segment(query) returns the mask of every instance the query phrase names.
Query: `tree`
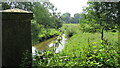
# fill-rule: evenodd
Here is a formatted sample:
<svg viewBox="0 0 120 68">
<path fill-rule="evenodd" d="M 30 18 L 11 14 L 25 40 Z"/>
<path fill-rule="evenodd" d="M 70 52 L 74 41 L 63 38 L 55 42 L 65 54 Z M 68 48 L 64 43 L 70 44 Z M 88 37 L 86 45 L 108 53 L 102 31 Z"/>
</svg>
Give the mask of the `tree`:
<svg viewBox="0 0 120 68">
<path fill-rule="evenodd" d="M 61 20 L 62 20 L 66 23 L 70 23 L 71 14 L 69 13 L 65 13 L 61 15 Z"/>
<path fill-rule="evenodd" d="M 76 19 L 73 17 L 70 18 L 70 23 L 77 23 Z"/>
<path fill-rule="evenodd" d="M 94 4 L 93 2 L 94 8 L 94 9 L 96 12 L 96 16 L 99 20 L 99 24 L 100 24 L 102 28 L 101 35 L 101 36 L 102 41 L 104 37 L 103 30 L 107 28 L 108 29 L 111 29 L 113 26 L 114 28 L 117 23 L 117 12 L 118 14 L 117 3 L 119 2 L 95 2 Z M 109 27 L 110 28 L 108 28 L 108 27 Z"/>
<path fill-rule="evenodd" d="M 37 34 L 39 35 L 36 36 L 36 33 L 33 33 L 33 37 L 34 35 L 36 37 L 35 40 L 37 40 L 41 41 L 42 37 L 41 39 L 37 38 L 41 35 L 39 34 L 42 33 L 41 31 L 49 32 L 49 29 L 53 28 L 56 29 L 60 28 L 62 25 L 62 23 L 59 19 L 59 13 L 56 12 L 56 9 L 54 10 L 55 7 L 51 7 L 54 5 L 50 4 L 52 3 L 46 2 L 42 4 L 40 3 L 38 3 L 36 4 L 40 6 L 35 6 L 33 11 L 34 15 L 34 20 L 35 20 L 37 25 L 41 25 L 37 27 L 39 27 L 40 28 L 33 28 L 33 32 L 34 32 L 34 29 L 37 29 L 38 33 Z M 49 10 L 53 11 L 50 13 Z M 48 36 L 50 36 L 45 34 L 46 36 L 44 37 Z M 38 30 L 43 29 L 40 31 Z M 36 23 L 32 24 L 35 25 L 35 24 Z"/>
<path fill-rule="evenodd" d="M 61 20 L 65 22 L 66 23 L 79 23 L 80 15 L 79 13 L 75 13 L 73 18 L 72 16 L 71 18 L 71 14 L 69 13 L 63 13 L 65 14 L 61 15 Z"/>
<path fill-rule="evenodd" d="M 57 9 L 53 6 L 55 5 L 53 5 L 49 2 L 42 2 L 44 3 L 36 2 L 12 2 L 8 1 L 10 2 L 2 2 L 2 8 L 3 10 L 13 8 L 17 8 L 29 11 L 32 11 L 33 13 L 34 19 L 32 21 L 32 37 L 33 45 L 35 41 L 36 42 L 40 39 L 39 35 L 45 33 L 42 31 L 47 31 L 47 33 L 49 29 L 57 29 L 61 27 L 62 26 L 62 22 L 58 19 L 60 18 L 59 13 L 56 12 Z"/>
<path fill-rule="evenodd" d="M 1 2 L 2 6 L 2 10 L 8 9 L 17 8 L 29 11 L 32 11 L 34 4 L 35 3 L 29 2 L 12 2 L 9 1 L 5 2 Z"/>
<path fill-rule="evenodd" d="M 106 30 L 114 28 L 117 24 L 117 19 L 118 15 L 117 17 L 118 12 L 117 5 L 119 3 L 115 2 L 88 2 L 89 5 L 90 6 L 84 9 L 84 13 L 82 14 L 82 18 L 83 18 L 86 20 L 83 22 L 92 23 L 100 24 L 101 28 L 101 38 L 103 41 L 104 35 L 103 30 L 105 29 Z"/>
<path fill-rule="evenodd" d="M 74 16 L 75 21 L 73 22 L 78 23 L 79 23 L 80 17 L 81 17 L 79 13 L 75 13 Z"/>
</svg>

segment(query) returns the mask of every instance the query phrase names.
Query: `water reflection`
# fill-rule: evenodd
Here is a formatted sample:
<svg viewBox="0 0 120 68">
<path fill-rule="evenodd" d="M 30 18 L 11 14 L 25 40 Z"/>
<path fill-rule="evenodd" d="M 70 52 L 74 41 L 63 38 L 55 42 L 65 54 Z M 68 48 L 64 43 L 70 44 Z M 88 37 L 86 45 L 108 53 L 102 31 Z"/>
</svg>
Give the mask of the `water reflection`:
<svg viewBox="0 0 120 68">
<path fill-rule="evenodd" d="M 63 34 L 62 36 L 54 37 L 54 38 L 52 38 L 38 44 L 32 47 L 32 52 L 34 56 L 36 52 L 35 52 L 35 49 L 36 51 L 43 51 L 53 47 L 56 47 L 56 49 L 55 49 L 55 53 L 59 53 L 60 51 L 62 51 L 63 48 L 64 48 L 64 46 L 66 44 L 67 41 L 66 41 L 67 39 L 65 38 L 65 34 Z M 58 43 L 58 45 L 56 46 L 56 43 Z M 58 40 L 61 39 L 61 40 Z M 59 43 L 58 42 L 59 42 Z"/>
<path fill-rule="evenodd" d="M 65 34 L 61 35 L 63 36 L 58 36 L 58 37 L 56 41 L 57 42 L 59 42 L 58 46 L 55 51 L 55 53 L 60 53 L 58 52 L 62 51 L 62 48 L 63 50 L 65 43 L 66 45 L 67 40 L 66 42 L 67 39 L 65 38 Z M 56 44 L 54 43 L 52 43 L 47 46 L 52 47 L 54 46 L 55 48 Z M 60 42 L 58 40 L 59 39 L 61 39 Z"/>
<path fill-rule="evenodd" d="M 35 51 L 36 49 L 33 45 L 32 48 L 32 55 L 35 55 L 37 53 Z"/>
</svg>

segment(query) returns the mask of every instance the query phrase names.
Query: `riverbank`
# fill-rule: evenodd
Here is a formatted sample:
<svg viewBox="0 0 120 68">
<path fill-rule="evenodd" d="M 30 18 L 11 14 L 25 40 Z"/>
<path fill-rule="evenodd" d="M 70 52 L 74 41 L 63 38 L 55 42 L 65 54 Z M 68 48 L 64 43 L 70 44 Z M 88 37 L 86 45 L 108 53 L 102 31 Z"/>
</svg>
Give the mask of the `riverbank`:
<svg viewBox="0 0 120 68">
<path fill-rule="evenodd" d="M 59 53 L 61 50 L 62 52 L 62 48 L 63 49 L 65 44 L 67 43 L 67 39 L 65 38 L 65 34 L 58 36 L 56 36 L 54 37 L 44 41 L 40 43 L 33 46 L 32 45 L 33 50 L 32 48 L 32 53 L 35 54 L 35 50 L 41 52 L 52 50 L 54 51 L 52 52 Z"/>
<path fill-rule="evenodd" d="M 43 30 L 41 30 L 36 34 L 33 35 L 32 40 L 32 44 L 33 46 L 42 42 L 49 39 L 54 37 L 60 35 L 59 29 L 55 29 L 49 28 L 51 29 L 41 28 Z M 34 36 L 35 36 L 35 37 L 34 38 Z"/>
<path fill-rule="evenodd" d="M 87 32 L 83 32 L 81 27 L 76 27 L 76 28 L 74 27 L 73 31 L 74 31 L 78 32 L 74 34 L 66 41 L 68 41 L 65 46 L 63 50 L 59 53 L 56 53 L 51 51 L 47 51 L 44 53 L 43 54 L 43 58 L 48 58 L 43 60 L 46 62 L 42 62 L 39 60 L 37 61 L 41 63 L 40 67 L 41 66 L 85 66 L 90 67 L 88 66 L 103 67 L 115 67 L 119 66 L 119 60 L 118 60 L 120 57 L 118 53 L 116 52 L 120 49 L 118 49 L 118 45 L 117 41 L 118 43 L 117 37 L 118 39 L 118 33 L 116 32 L 108 32 L 104 31 L 104 38 L 106 38 L 102 41 L 100 38 L 101 34 L 98 32 L 91 33 Z M 68 27 L 65 31 L 66 31 L 70 28 L 72 27 Z M 102 43 L 103 42 L 105 43 Z"/>
<path fill-rule="evenodd" d="M 38 50 L 40 51 L 45 50 L 47 50 L 48 46 L 48 44 L 49 44 L 53 41 L 57 39 L 57 36 L 55 36 L 53 37 L 48 39 L 35 45 L 32 47 L 34 47 Z"/>
</svg>

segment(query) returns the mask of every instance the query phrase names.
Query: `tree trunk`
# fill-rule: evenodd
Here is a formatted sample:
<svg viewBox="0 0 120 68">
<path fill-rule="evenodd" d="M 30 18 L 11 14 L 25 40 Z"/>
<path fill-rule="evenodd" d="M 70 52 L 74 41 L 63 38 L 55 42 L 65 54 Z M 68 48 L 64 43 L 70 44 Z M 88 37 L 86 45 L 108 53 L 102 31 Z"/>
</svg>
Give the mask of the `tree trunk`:
<svg viewBox="0 0 120 68">
<path fill-rule="evenodd" d="M 101 33 L 101 39 L 103 42 L 104 32 L 104 28 L 102 26 Z"/>
<path fill-rule="evenodd" d="M 104 25 L 103 27 L 102 22 L 100 22 L 101 30 L 101 37 L 102 43 L 103 45 L 103 41 L 104 33 Z"/>
</svg>

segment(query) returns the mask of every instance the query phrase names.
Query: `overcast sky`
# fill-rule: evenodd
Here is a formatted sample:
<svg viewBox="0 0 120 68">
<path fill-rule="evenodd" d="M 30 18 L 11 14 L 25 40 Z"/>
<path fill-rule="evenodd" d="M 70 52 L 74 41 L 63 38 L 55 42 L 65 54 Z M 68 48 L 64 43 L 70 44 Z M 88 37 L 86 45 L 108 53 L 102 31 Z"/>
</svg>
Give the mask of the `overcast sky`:
<svg viewBox="0 0 120 68">
<path fill-rule="evenodd" d="M 64 13 L 68 12 L 71 13 L 72 17 L 75 13 L 79 13 L 82 12 L 82 7 L 87 5 L 87 1 L 89 0 L 49 0 L 58 10 L 58 12 Z"/>
</svg>

